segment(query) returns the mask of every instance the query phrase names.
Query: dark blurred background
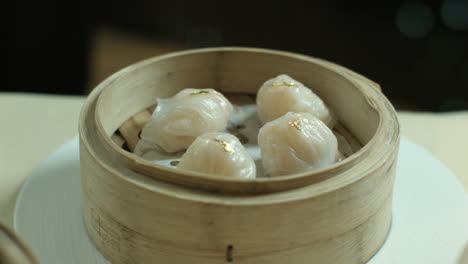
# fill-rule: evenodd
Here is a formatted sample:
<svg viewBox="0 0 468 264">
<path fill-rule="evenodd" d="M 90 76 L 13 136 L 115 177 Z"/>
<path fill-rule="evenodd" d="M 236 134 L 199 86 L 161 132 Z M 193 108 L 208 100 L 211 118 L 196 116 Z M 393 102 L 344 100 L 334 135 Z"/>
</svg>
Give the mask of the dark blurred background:
<svg viewBox="0 0 468 264">
<path fill-rule="evenodd" d="M 297 52 L 333 61 L 358 72 L 381 84 L 385 94 L 394 102 L 397 108 L 430 111 L 444 111 L 468 109 L 468 0 L 410 1 L 347 1 L 343 0 L 301 1 L 217 1 L 103 0 L 74 2 L 53 0 L 38 1 L 24 0 L 16 3 L 12 48 L 7 50 L 10 61 L 8 68 L 9 85 L 0 87 L 0 91 L 16 91 L 61 94 L 86 94 L 98 83 L 117 70 L 139 60 L 171 51 L 190 48 L 216 46 L 253 46 Z"/>
</svg>

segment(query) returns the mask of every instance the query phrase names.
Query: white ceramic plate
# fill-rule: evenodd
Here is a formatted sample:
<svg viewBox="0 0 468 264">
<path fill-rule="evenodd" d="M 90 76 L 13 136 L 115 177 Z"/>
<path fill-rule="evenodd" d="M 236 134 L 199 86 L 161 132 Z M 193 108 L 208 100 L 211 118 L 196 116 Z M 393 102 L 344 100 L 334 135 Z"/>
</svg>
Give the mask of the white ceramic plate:
<svg viewBox="0 0 468 264">
<path fill-rule="evenodd" d="M 439 264 L 443 263 L 448 264 L 456 263 L 468 238 L 468 199 L 463 187 L 453 174 L 439 161 L 426 151 L 406 139 L 402 139 L 398 161 L 393 207 L 394 211 L 392 228 L 389 236 L 383 247 L 368 263 L 377 264 Z M 79 154 L 78 139 L 74 138 L 51 155 L 32 175 L 24 185 L 17 201 L 14 223 L 16 231 L 24 238 L 37 253 L 43 263 L 54 264 L 64 264 L 75 263 L 100 264 L 109 263 L 97 250 L 87 236 L 83 221 L 81 183 L 79 173 Z"/>
</svg>

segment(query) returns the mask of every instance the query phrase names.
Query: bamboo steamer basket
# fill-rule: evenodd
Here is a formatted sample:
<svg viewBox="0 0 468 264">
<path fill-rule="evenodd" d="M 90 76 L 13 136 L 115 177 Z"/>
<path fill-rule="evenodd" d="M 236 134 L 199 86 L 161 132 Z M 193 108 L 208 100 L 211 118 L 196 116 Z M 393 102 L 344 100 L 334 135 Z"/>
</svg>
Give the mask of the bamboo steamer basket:
<svg viewBox="0 0 468 264">
<path fill-rule="evenodd" d="M 374 82 L 341 66 L 319 59 L 292 53 L 250 48 L 225 47 L 183 51 L 149 59 L 130 66 L 114 74 L 98 86 L 88 98 L 83 107 L 80 120 L 80 151 L 85 223 L 89 236 L 101 253 L 113 263 L 175 263 L 256 263 L 280 264 L 289 263 L 364 263 L 374 255 L 384 242 L 391 225 L 391 202 L 399 140 L 399 127 L 395 110 Z M 258 89 L 264 81 L 282 73 L 290 75 L 313 89 L 335 113 L 339 121 L 337 128 L 353 146 L 354 154 L 328 168 L 311 172 L 280 177 L 249 180 L 228 179 L 200 173 L 188 173 L 150 163 L 129 152 L 138 140 L 138 134 L 149 117 L 157 97 L 168 98 L 184 88 L 215 88 L 236 103 L 252 103 Z"/>
</svg>

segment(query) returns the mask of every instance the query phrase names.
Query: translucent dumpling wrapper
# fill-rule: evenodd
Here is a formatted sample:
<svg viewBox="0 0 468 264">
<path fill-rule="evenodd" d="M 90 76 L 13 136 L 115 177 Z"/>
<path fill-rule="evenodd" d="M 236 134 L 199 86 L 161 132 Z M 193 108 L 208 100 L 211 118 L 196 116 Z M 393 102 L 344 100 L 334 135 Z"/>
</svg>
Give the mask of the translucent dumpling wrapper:
<svg viewBox="0 0 468 264">
<path fill-rule="evenodd" d="M 233 108 L 230 102 L 220 93 L 212 89 L 193 89 L 189 88 L 181 91 L 171 98 L 167 99 L 157 99 L 157 106 L 150 119 L 146 124 L 142 131 L 141 136 L 142 142 L 149 142 L 155 144 L 165 151 L 170 153 L 182 150 L 187 149 L 196 138 L 204 133 L 225 131 L 226 127 Z"/>
<path fill-rule="evenodd" d="M 273 121 L 266 123 L 260 130 L 258 136 L 258 143 L 261 149 L 262 161 L 264 171 L 271 176 L 278 176 L 304 172 L 326 167 L 336 162 L 340 155 L 337 140 L 333 133 L 322 121 L 311 114 L 307 113 L 293 113 L 291 112 Z"/>
<path fill-rule="evenodd" d="M 298 113 L 305 112 L 313 115 L 322 121 L 331 128 L 335 125 L 336 119 L 331 111 L 318 96 L 300 82 L 287 75 L 283 74 L 267 81 L 262 85 L 257 94 L 257 109 L 260 120 L 264 123 L 266 123 L 276 119 L 284 115 L 289 112 L 294 112 Z"/>
<path fill-rule="evenodd" d="M 226 133 L 208 133 L 200 136 L 194 141 L 183 155 L 177 167 L 178 168 L 193 171 L 228 177 L 232 177 L 246 179 L 252 179 L 256 177 L 256 167 L 253 159 L 241 143 L 238 138 L 233 135 Z"/>
</svg>

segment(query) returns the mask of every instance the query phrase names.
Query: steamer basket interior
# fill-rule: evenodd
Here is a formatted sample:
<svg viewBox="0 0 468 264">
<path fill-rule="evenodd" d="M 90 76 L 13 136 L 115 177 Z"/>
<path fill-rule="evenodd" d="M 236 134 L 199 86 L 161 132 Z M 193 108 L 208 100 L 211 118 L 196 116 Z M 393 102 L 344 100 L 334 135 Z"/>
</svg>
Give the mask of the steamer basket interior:
<svg viewBox="0 0 468 264">
<path fill-rule="evenodd" d="M 214 51 L 208 49 L 206 52 L 185 53 L 160 57 L 156 60 L 148 60 L 119 72 L 119 77 L 110 83 L 99 97 L 96 109 L 96 120 L 98 129 L 109 148 L 114 149 L 127 164 L 137 171 L 158 179 L 208 190 L 225 192 L 246 193 L 260 193 L 280 191 L 318 182 L 339 174 L 364 157 L 366 146 L 378 132 L 385 106 L 378 103 L 382 95 L 374 83 L 340 66 L 321 60 L 289 53 L 271 53 L 265 50 L 245 49 L 221 49 Z M 325 169 L 310 172 L 272 178 L 259 178 L 248 181 L 236 179 L 222 179 L 201 173 L 187 173 L 153 164 L 129 152 L 138 140 L 138 135 L 149 116 L 157 98 L 168 98 L 185 88 L 212 88 L 243 102 L 254 101 L 256 92 L 265 80 L 284 73 L 290 75 L 312 89 L 335 113 L 339 121 L 338 128 L 351 144 L 356 152 L 345 160 Z"/>
</svg>

